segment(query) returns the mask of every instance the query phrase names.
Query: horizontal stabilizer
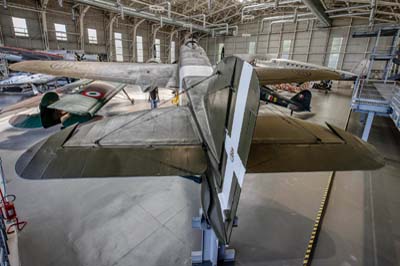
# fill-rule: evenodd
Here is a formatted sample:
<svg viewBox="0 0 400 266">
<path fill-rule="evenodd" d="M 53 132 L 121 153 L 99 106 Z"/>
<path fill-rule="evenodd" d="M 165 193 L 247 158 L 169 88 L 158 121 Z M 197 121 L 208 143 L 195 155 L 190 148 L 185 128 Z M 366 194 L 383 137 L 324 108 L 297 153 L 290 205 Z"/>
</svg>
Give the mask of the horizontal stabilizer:
<svg viewBox="0 0 400 266">
<path fill-rule="evenodd" d="M 157 108 L 150 112 L 146 111 L 133 113 L 121 116 L 112 117 L 90 124 L 67 128 L 53 135 L 45 141 L 35 145 L 20 157 L 16 165 L 16 171 L 21 177 L 29 179 L 73 178 L 104 177 L 179 175 L 183 176 L 198 175 L 204 173 L 207 166 L 205 153 L 202 146 L 192 118 L 188 108 Z"/>
<path fill-rule="evenodd" d="M 331 125 L 325 127 L 294 118 L 277 115 L 266 115 L 258 118 L 247 166 L 247 173 L 285 172 L 324 171 L 371 170 L 381 168 L 384 164 L 384 159 L 376 150 L 372 145 L 363 141 L 351 134 Z"/>
<path fill-rule="evenodd" d="M 49 108 L 58 110 L 77 115 L 83 116 L 87 115 L 94 116 L 99 109 L 103 106 L 124 88 L 127 84 L 114 83 L 110 83 L 98 81 L 95 81 L 85 87 L 79 94 L 71 94 L 61 97 L 61 99 L 52 104 L 47 107 Z"/>
<path fill-rule="evenodd" d="M 96 99 L 81 95 L 82 94 L 73 94 L 69 95 L 66 95 L 58 101 L 48 106 L 48 108 L 60 110 L 66 112 L 75 114 L 80 115 L 88 115 L 91 108 L 96 105 L 97 101 Z"/>
<path fill-rule="evenodd" d="M 188 109 L 171 107 L 156 109 L 151 113 L 138 112 L 122 116 L 111 117 L 98 122 L 62 130 L 45 141 L 34 146 L 21 156 L 16 165 L 16 171 L 21 177 L 30 179 L 69 178 L 177 175 L 185 176 L 203 174 L 207 167 L 206 157 L 192 118 Z M 384 165 L 384 161 L 373 146 L 342 130 L 333 126 L 329 128 L 317 125 L 293 118 L 276 115 L 258 116 L 246 169 L 248 173 L 262 173 L 300 171 L 337 171 L 378 169 Z"/>
</svg>

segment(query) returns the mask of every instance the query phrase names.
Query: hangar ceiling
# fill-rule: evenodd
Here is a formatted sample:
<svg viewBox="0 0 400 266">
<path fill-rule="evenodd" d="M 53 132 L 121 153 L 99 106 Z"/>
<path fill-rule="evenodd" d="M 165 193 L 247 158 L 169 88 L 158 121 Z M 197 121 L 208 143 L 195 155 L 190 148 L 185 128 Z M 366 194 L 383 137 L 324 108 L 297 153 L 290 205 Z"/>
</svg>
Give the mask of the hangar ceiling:
<svg viewBox="0 0 400 266">
<path fill-rule="evenodd" d="M 191 30 L 207 34 L 234 34 L 238 24 L 247 23 L 260 19 L 263 23 L 267 22 L 286 23 L 315 20 L 319 22 L 319 26 L 330 26 L 333 18 L 344 18 L 348 17 L 364 19 L 371 26 L 378 23 L 400 23 L 400 0 L 385 1 L 371 0 L 270 0 L 263 1 L 247 0 L 174 0 L 170 1 L 160 0 L 58 0 L 59 5 L 63 5 L 63 1 L 71 3 L 74 9 L 90 6 L 115 14 L 114 17 L 123 17 L 142 19 L 155 22 L 161 26 L 172 26 L 176 29 L 187 28 Z M 41 0 L 41 10 L 46 10 L 49 0 Z M 7 0 L 3 0 L 4 5 L 7 6 Z M 15 4 L 8 1 L 10 6 Z"/>
<path fill-rule="evenodd" d="M 369 20 L 371 24 L 381 22 L 398 23 L 400 19 L 400 0 L 387 1 L 367 0 L 287 0 L 254 1 L 238 0 L 199 0 L 195 1 L 185 0 L 176 0 L 172 1 L 154 0 L 76 0 L 75 2 L 79 2 L 90 5 L 109 3 L 124 9 L 130 8 L 138 12 L 147 14 L 148 13 L 158 17 L 170 17 L 175 20 L 181 20 L 202 25 L 205 18 L 205 24 L 209 26 L 216 24 L 227 23 L 231 25 L 235 25 L 245 22 L 249 22 L 257 18 L 268 18 L 269 21 L 284 19 L 297 19 L 297 17 L 302 20 L 317 19 L 322 22 L 321 16 L 328 18 L 346 17 L 363 18 Z M 322 10 L 318 10 L 320 6 Z"/>
</svg>

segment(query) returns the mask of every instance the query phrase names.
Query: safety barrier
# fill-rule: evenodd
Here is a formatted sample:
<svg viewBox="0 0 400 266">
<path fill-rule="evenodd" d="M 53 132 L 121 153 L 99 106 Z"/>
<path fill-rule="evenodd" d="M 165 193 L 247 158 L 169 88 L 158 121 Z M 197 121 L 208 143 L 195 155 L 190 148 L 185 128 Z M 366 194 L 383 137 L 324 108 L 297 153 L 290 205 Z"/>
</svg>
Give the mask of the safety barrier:
<svg viewBox="0 0 400 266">
<path fill-rule="evenodd" d="M 391 103 L 390 105 L 393 111 L 391 115 L 390 115 L 396 126 L 400 131 L 400 85 L 398 84 L 394 92 Z"/>
</svg>

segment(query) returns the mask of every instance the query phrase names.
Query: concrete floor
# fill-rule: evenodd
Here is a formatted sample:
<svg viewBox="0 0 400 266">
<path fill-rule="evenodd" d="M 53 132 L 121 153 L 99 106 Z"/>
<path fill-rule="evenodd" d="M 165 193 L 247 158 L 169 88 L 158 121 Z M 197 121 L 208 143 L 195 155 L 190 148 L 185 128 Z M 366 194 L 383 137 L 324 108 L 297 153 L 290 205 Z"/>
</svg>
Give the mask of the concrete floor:
<svg viewBox="0 0 400 266">
<path fill-rule="evenodd" d="M 117 265 L 190 265 L 190 251 L 199 247 L 199 233 L 191 228 L 191 216 L 198 214 L 200 185 L 178 177 L 31 181 L 16 178 L 14 164 L 19 155 L 32 144 L 58 130 L 57 128 L 28 130 L 16 129 L 7 125 L 8 117 L 0 117 L 0 155 L 3 160 L 8 182 L 8 191 L 17 195 L 16 205 L 19 216 L 28 221 L 28 225 L 19 235 L 20 254 L 23 266 L 78 265 L 86 266 Z M 323 225 L 313 265 L 400 265 L 400 199 L 398 192 L 400 188 L 400 134 L 388 118 L 376 118 L 369 140 L 387 157 L 387 165 L 378 171 L 366 172 L 339 172 L 336 176 L 329 205 Z M 238 212 L 240 226 L 234 230 L 231 244 L 237 251 L 236 265 L 301 265 L 314 221 L 329 174 L 325 172 L 311 173 L 261 174 L 247 175 Z M 332 93 L 327 95 L 313 91 L 312 109 L 315 115 L 306 114 L 309 120 L 320 123 L 327 121 L 339 126 L 344 126 L 349 107 L 349 96 Z M 102 112 L 112 114 L 133 108 L 120 97 L 112 100 Z M 353 114 L 349 129 L 360 136 L 361 127 L 357 114 Z M 283 109 L 262 105 L 261 112 L 288 112 Z M 148 105 L 143 100 L 141 106 Z"/>
</svg>

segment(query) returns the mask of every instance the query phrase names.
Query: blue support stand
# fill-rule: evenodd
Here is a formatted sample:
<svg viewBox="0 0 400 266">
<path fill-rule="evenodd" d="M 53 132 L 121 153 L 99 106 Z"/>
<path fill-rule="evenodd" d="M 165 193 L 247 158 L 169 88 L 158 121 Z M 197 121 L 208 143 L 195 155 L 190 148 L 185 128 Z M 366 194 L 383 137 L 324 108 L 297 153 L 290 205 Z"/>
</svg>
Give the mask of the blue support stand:
<svg viewBox="0 0 400 266">
<path fill-rule="evenodd" d="M 373 120 L 375 115 L 375 112 L 368 112 L 368 115 L 365 124 L 362 136 L 362 140 L 367 141 L 369 136 L 372 125 Z"/>
<path fill-rule="evenodd" d="M 202 232 L 202 236 L 201 251 L 192 251 L 192 265 L 200 265 L 207 262 L 213 266 L 217 266 L 218 261 L 235 261 L 235 249 L 227 249 L 225 245 L 220 245 L 217 237 L 215 233 L 211 227 L 208 223 L 203 214 L 200 208 L 200 217 L 193 217 L 192 222 L 192 228 L 196 229 L 200 229 Z"/>
</svg>

